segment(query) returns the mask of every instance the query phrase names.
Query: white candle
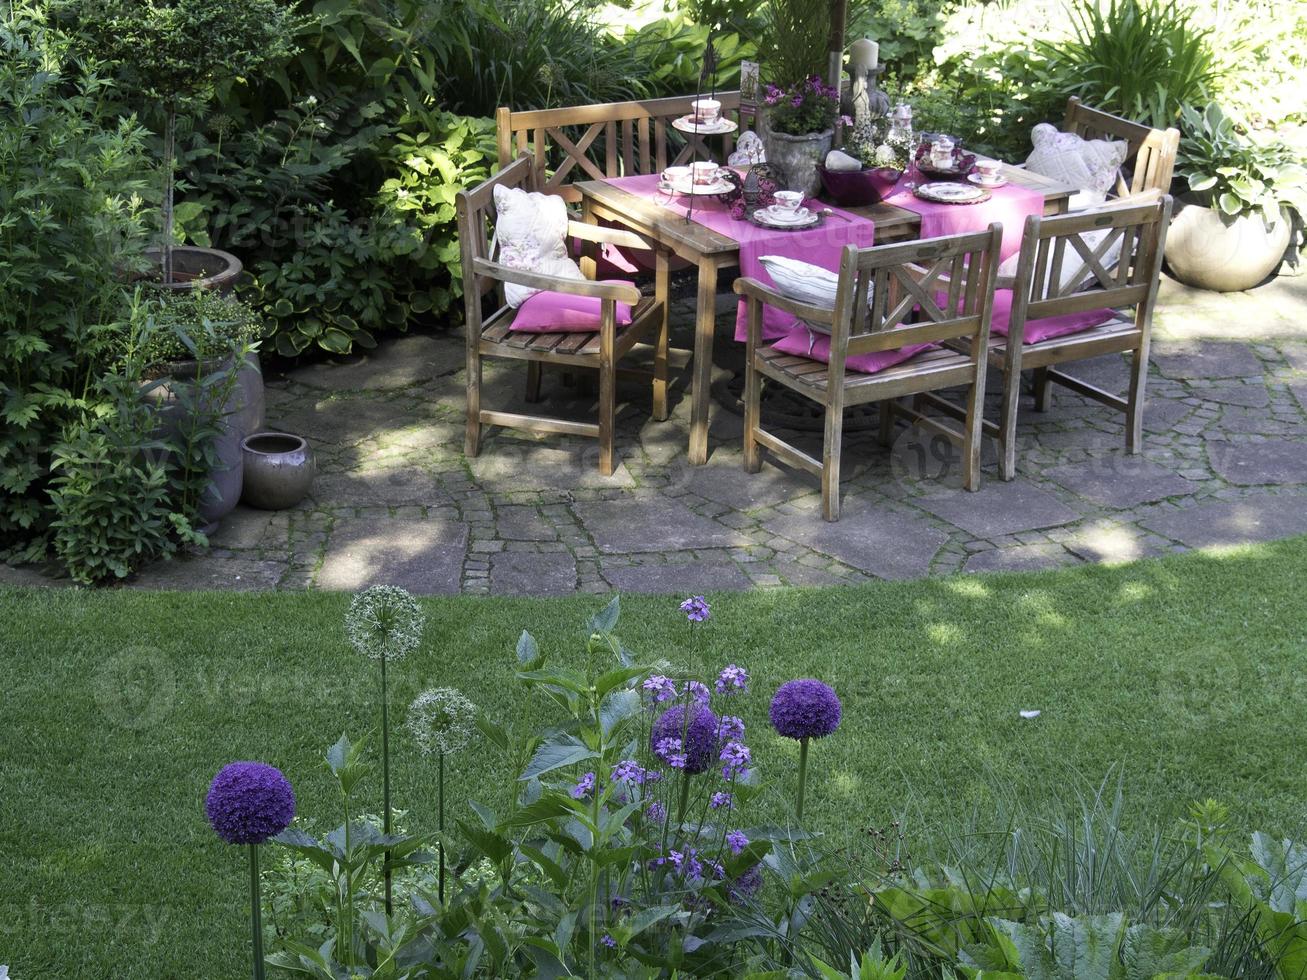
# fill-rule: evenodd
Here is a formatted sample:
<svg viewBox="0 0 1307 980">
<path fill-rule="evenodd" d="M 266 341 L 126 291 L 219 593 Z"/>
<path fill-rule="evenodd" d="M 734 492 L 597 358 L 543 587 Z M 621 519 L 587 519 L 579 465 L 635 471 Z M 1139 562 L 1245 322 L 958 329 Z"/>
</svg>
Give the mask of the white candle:
<svg viewBox="0 0 1307 980">
<path fill-rule="evenodd" d="M 854 41 L 850 46 L 850 65 L 851 73 L 863 73 L 875 69 L 878 64 L 878 43 L 868 38 L 864 38 Z"/>
</svg>

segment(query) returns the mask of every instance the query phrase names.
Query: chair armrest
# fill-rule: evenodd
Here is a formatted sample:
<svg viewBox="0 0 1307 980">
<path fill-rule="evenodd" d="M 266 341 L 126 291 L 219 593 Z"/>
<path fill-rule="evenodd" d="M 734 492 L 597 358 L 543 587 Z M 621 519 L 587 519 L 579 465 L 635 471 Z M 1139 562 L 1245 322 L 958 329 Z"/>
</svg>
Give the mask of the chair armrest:
<svg viewBox="0 0 1307 980">
<path fill-rule="evenodd" d="M 503 282 L 512 283 L 538 289 L 622 302 L 634 305 L 640 301 L 641 295 L 637 287 L 631 284 L 598 282 L 585 279 L 572 279 L 545 275 L 524 270 L 510 268 L 483 258 L 475 258 L 473 264 L 475 274 Z"/>
<path fill-rule="evenodd" d="M 586 241 L 616 245 L 625 248 L 634 248 L 650 251 L 656 250 L 656 245 L 644 237 L 630 230 L 606 227 L 572 220 L 568 225 L 568 236 Z"/>
<path fill-rule="evenodd" d="M 772 288 L 753 278 L 742 277 L 735 279 L 734 292 L 742 297 L 757 299 L 765 304 L 792 314 L 802 319 L 833 326 L 834 310 L 801 303 L 786 297 Z"/>
</svg>

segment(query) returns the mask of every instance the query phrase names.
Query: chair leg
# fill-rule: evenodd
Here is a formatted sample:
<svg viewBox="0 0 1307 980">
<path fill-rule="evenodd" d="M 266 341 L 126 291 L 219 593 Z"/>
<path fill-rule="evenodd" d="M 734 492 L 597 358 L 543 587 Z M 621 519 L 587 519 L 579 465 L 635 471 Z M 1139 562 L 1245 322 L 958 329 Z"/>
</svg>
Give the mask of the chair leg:
<svg viewBox="0 0 1307 980">
<path fill-rule="evenodd" d="M 750 473 L 758 473 L 762 465 L 762 453 L 754 434 L 760 423 L 760 404 L 761 376 L 750 359 L 746 366 L 746 377 L 744 393 L 744 426 L 743 443 L 744 469 Z"/>
<path fill-rule="evenodd" d="M 1012 481 L 1015 477 L 1015 464 L 1016 444 L 1015 433 L 1019 411 L 1021 387 L 1020 371 L 1003 371 L 1004 385 L 999 424 L 999 455 L 998 466 L 1000 478 L 1004 481 Z"/>
<path fill-rule="evenodd" d="M 966 490 L 974 492 L 979 490 L 981 478 L 981 452 L 983 443 L 984 399 L 983 385 L 973 384 L 969 390 L 962 447 L 963 473 L 963 485 Z"/>
<path fill-rule="evenodd" d="M 609 356 L 601 359 L 599 373 L 599 467 L 601 475 L 609 476 L 615 471 L 615 452 L 614 447 L 616 371 L 613 359 Z"/>
<path fill-rule="evenodd" d="M 668 302 L 669 284 L 669 259 L 666 252 L 659 250 L 656 254 L 655 283 L 655 294 L 662 306 L 662 310 L 654 356 L 654 367 L 652 416 L 657 421 L 665 421 L 668 417 L 668 366 L 670 315 Z"/>
<path fill-rule="evenodd" d="M 530 361 L 527 365 L 527 378 L 524 399 L 527 403 L 535 403 L 541 400 L 542 364 L 536 361 Z"/>
<path fill-rule="evenodd" d="M 1134 350 L 1132 357 L 1132 363 L 1126 415 L 1126 446 L 1128 454 L 1139 454 L 1142 450 L 1143 431 L 1142 427 L 1148 366 L 1147 347 Z"/>
<path fill-rule="evenodd" d="M 892 439 L 894 419 L 894 399 L 884 399 L 879 404 L 879 445 L 889 448 L 892 444 Z"/>
<path fill-rule="evenodd" d="M 467 379 L 466 392 L 467 412 L 465 442 L 465 456 L 476 457 L 479 453 L 481 431 L 480 414 L 480 389 L 482 380 L 481 359 L 479 352 L 469 349 L 467 357 Z"/>
<path fill-rule="evenodd" d="M 826 521 L 833 522 L 839 520 L 840 504 L 840 468 L 843 416 L 843 404 L 827 405 L 825 423 L 825 433 L 822 466 L 822 493 L 823 515 Z"/>
<path fill-rule="evenodd" d="M 1034 410 L 1040 412 L 1048 412 L 1052 406 L 1052 385 L 1048 377 L 1048 368 L 1035 368 L 1033 380 L 1034 392 Z"/>
</svg>

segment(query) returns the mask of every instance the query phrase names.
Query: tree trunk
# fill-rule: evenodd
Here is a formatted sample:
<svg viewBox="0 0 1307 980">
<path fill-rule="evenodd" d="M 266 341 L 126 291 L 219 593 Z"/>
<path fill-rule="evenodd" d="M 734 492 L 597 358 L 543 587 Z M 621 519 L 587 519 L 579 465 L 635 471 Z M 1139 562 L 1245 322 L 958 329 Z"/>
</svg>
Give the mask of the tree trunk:
<svg viewBox="0 0 1307 980">
<path fill-rule="evenodd" d="M 170 104 L 165 121 L 164 144 L 164 191 L 161 216 L 162 220 L 162 239 L 161 246 L 162 276 L 164 284 L 171 284 L 173 280 L 173 210 L 175 179 L 175 147 L 176 113 L 175 104 Z"/>
<path fill-rule="evenodd" d="M 831 84 L 838 89 L 841 81 L 847 14 L 847 0 L 831 0 L 830 11 L 830 31 L 828 48 L 831 77 Z"/>
</svg>

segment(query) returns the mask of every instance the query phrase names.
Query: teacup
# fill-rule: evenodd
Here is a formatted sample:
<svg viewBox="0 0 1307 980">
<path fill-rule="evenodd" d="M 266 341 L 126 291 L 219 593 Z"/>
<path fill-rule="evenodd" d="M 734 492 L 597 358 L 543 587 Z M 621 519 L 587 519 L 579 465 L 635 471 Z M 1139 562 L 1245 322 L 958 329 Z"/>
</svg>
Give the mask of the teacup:
<svg viewBox="0 0 1307 980">
<path fill-rule="evenodd" d="M 774 193 L 775 206 L 779 212 L 790 214 L 797 212 L 804 200 L 803 192 L 787 190 L 781 190 Z"/>
<path fill-rule="evenodd" d="M 709 99 L 696 99 L 691 102 L 692 114 L 695 121 L 709 125 L 717 122 L 721 115 L 721 104 L 719 100 Z"/>
<path fill-rule="evenodd" d="M 1001 161 L 985 159 L 977 159 L 975 166 L 975 171 L 981 181 L 985 183 L 993 183 L 999 179 L 1000 171 L 1002 166 Z"/>
<path fill-rule="evenodd" d="M 689 179 L 691 175 L 690 167 L 686 166 L 670 166 L 661 172 L 661 178 L 664 183 L 671 185 L 683 183 Z"/>
<path fill-rule="evenodd" d="M 950 169 L 953 165 L 953 156 L 955 144 L 951 138 L 944 136 L 933 141 L 930 150 L 932 164 L 938 169 Z"/>
<path fill-rule="evenodd" d="M 717 178 L 720 168 L 717 164 L 709 161 L 699 161 L 692 164 L 690 168 L 694 185 L 708 185 L 713 183 Z"/>
</svg>

